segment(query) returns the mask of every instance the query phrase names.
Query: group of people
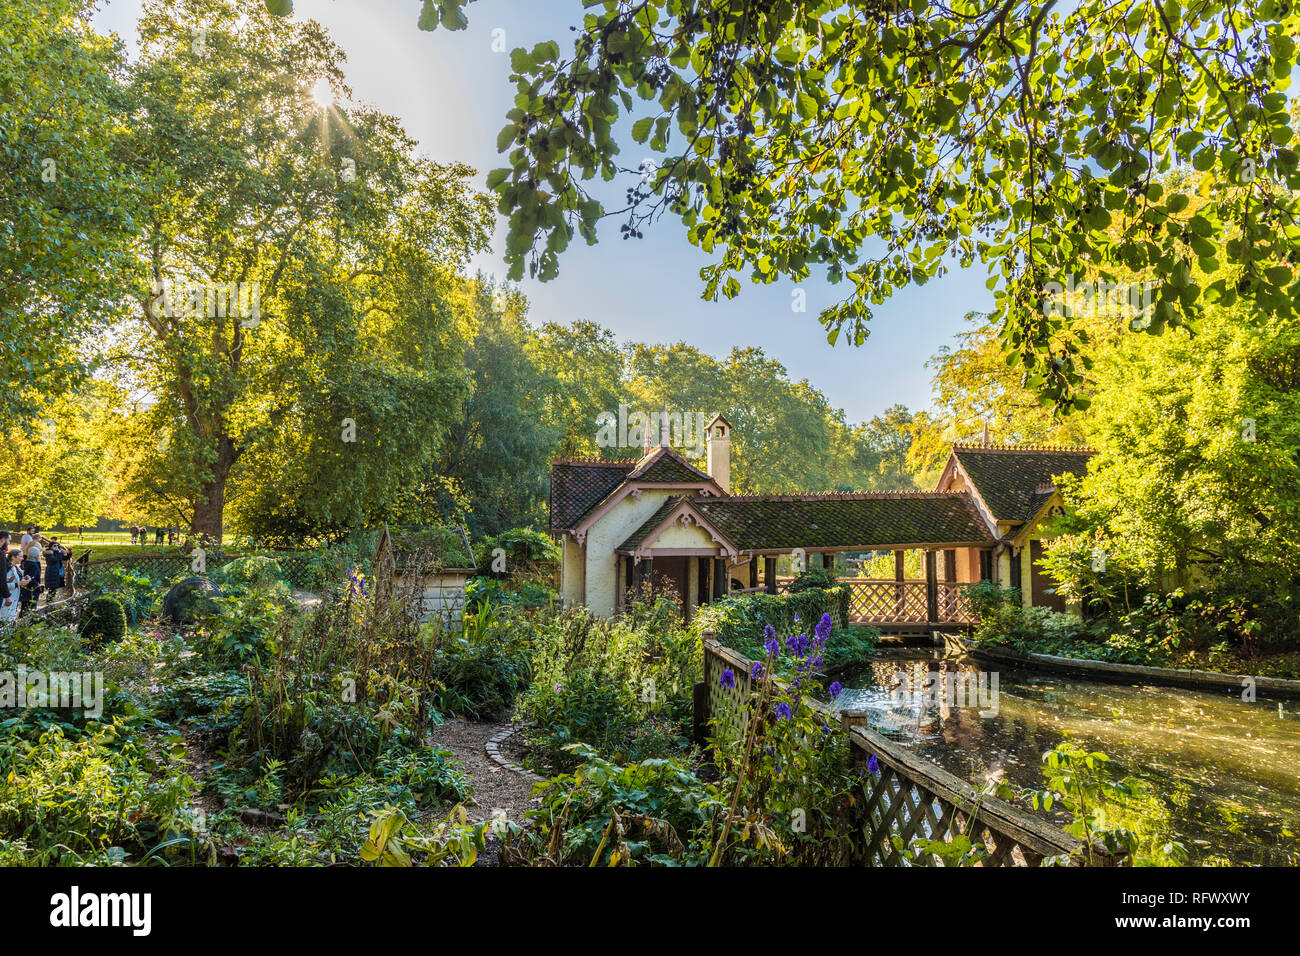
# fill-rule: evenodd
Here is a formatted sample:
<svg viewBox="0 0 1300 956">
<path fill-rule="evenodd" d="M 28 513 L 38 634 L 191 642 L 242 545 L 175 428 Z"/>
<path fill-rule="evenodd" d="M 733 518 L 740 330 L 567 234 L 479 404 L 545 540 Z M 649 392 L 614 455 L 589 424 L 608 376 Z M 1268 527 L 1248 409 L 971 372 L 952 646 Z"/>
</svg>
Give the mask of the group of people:
<svg viewBox="0 0 1300 956">
<path fill-rule="evenodd" d="M 67 566 L 73 554 L 55 537 L 46 539 L 38 526 L 28 525 L 21 538 L 19 547 L 10 549 L 12 534 L 6 530 L 0 530 L 0 546 L 7 558 L 4 574 L 0 579 L 0 626 L 13 622 L 36 606 L 42 591 L 47 592 L 47 603 L 52 603 L 66 584 Z"/>
<path fill-rule="evenodd" d="M 172 527 L 153 527 L 154 545 L 162 546 L 165 538 L 167 545 L 175 545 L 180 535 L 179 529 Z M 132 544 L 147 544 L 150 531 L 148 526 L 131 525 L 130 530 Z"/>
</svg>

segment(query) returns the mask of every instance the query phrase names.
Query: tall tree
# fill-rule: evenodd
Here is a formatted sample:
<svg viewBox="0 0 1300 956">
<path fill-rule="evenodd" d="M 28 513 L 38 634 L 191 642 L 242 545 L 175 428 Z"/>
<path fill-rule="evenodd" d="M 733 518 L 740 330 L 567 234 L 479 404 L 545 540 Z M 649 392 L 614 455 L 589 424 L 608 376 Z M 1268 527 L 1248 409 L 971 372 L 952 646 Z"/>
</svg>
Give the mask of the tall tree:
<svg viewBox="0 0 1300 956">
<path fill-rule="evenodd" d="M 91 347 L 119 308 L 131 220 L 133 176 L 121 151 L 127 113 L 119 85 L 125 64 L 120 47 L 89 28 L 92 0 L 7 0 L 0 8 L 0 227 L 0 383 L 6 398 L 0 406 L 0 427 L 49 415 L 45 405 L 56 395 L 76 386 L 94 359 Z"/>
<path fill-rule="evenodd" d="M 1055 545 L 1049 562 L 1060 580 L 1084 584 L 1096 577 L 1095 547 L 1107 556 L 1107 570 L 1123 569 L 1138 584 L 1155 587 L 1251 584 L 1300 590 L 1300 337 L 1297 326 L 1245 311 L 1209 310 L 1194 335 L 1181 330 L 1149 343 L 1126 342 L 1097 359 L 1095 399 L 1088 415 L 1089 439 L 1099 452 L 1073 494 L 1079 505 L 1061 524 L 1067 534 Z"/>
<path fill-rule="evenodd" d="M 459 392 L 457 319 L 447 307 L 449 281 L 486 242 L 490 210 L 467 186 L 468 168 L 435 164 L 416 155 L 415 144 L 394 119 L 369 109 L 343 109 L 318 101 L 323 88 L 345 93 L 341 52 L 316 22 L 296 23 L 230 0 L 147 1 L 141 25 L 141 58 L 131 88 L 139 105 L 134 146 L 140 164 L 150 170 L 142 225 L 137 313 L 127 329 L 128 345 L 116 354 L 120 371 L 139 377 L 156 399 L 151 415 L 172 436 L 168 456 L 178 490 L 192 502 L 192 530 L 214 536 L 223 532 L 228 483 L 245 453 L 296 425 L 309 454 L 261 462 L 257 479 L 266 482 L 294 463 L 302 494 L 316 499 L 314 520 L 336 525 L 357 518 L 359 504 L 417 474 L 446 431 Z M 194 296 L 194 288 L 259 296 L 258 310 L 222 308 L 215 294 Z"/>
<path fill-rule="evenodd" d="M 475 335 L 464 359 L 470 383 L 457 416 L 457 422 L 437 464 L 437 472 L 462 490 L 472 506 L 468 518 L 474 534 L 496 534 L 510 527 L 542 522 L 540 506 L 545 496 L 546 462 L 557 440 L 557 429 L 546 421 L 544 412 L 548 397 L 562 390 L 554 377 L 537 363 L 530 343 L 532 333 L 523 316 L 527 305 L 521 294 L 479 280 L 473 291 Z"/>
<path fill-rule="evenodd" d="M 555 453 L 561 457 L 617 457 L 628 452 L 602 448 L 597 442 L 597 421 L 600 415 L 607 412 L 617 415 L 620 402 L 624 400 L 621 388 L 624 369 L 624 355 L 611 332 L 593 322 L 580 320 L 568 325 L 548 323 L 539 328 L 532 344 L 534 359 L 554 377 L 556 388 L 543 400 L 547 422 L 558 431 Z"/>
<path fill-rule="evenodd" d="M 41 417 L 29 425 L 9 428 L 3 438 L 11 474 L 0 500 L 0 517 L 9 522 L 51 524 L 92 524 L 107 510 L 115 485 L 113 473 L 113 430 L 122 410 L 123 396 L 109 384 L 93 380 L 84 381 L 77 391 L 59 394 L 46 403 Z"/>
</svg>

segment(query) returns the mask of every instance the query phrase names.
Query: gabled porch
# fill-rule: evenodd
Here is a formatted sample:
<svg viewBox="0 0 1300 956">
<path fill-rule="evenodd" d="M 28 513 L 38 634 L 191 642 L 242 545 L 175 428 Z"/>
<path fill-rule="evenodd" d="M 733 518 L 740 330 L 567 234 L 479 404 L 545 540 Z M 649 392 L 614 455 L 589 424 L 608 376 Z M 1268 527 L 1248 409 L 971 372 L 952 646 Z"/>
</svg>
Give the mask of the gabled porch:
<svg viewBox="0 0 1300 956">
<path fill-rule="evenodd" d="M 993 577 L 995 540 L 963 494 L 867 494 L 818 496 L 693 499 L 684 496 L 670 499 L 615 550 L 620 596 L 642 581 L 670 584 L 682 598 L 684 616 L 700 605 L 733 593 L 776 592 L 788 589 L 790 578 L 778 578 L 778 560 L 794 558 L 795 570 L 817 564 L 830 568 L 837 553 L 894 552 L 894 578 L 840 578 L 850 590 L 850 621 L 899 635 L 963 629 L 973 622 L 964 598 L 964 586 Z M 904 577 L 906 551 L 921 551 L 925 578 Z M 921 530 L 934 537 L 923 539 L 907 537 Z"/>
</svg>

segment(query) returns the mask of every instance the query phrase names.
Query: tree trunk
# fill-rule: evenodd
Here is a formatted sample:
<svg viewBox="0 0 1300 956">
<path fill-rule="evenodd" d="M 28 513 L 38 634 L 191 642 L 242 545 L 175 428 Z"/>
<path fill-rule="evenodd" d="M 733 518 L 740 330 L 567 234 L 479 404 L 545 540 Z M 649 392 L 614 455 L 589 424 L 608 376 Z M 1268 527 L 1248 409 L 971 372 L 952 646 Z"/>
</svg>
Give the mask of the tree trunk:
<svg viewBox="0 0 1300 956">
<path fill-rule="evenodd" d="M 218 440 L 216 460 L 212 464 L 209 477 L 201 486 L 199 499 L 195 504 L 191 530 L 196 537 L 207 537 L 214 545 L 221 542 L 223 527 L 224 498 L 226 485 L 232 465 L 237 457 L 232 439 L 222 434 Z"/>
</svg>

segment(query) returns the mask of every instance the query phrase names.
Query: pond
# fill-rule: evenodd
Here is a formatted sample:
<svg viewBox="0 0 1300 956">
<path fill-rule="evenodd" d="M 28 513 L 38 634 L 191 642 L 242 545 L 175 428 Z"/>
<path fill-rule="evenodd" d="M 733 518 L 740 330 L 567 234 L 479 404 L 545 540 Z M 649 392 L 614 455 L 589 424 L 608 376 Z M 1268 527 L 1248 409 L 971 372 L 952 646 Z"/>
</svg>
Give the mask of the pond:
<svg viewBox="0 0 1300 956">
<path fill-rule="evenodd" d="M 879 651 L 869 663 L 835 676 L 846 688 L 836 703 L 839 708 L 867 712 L 867 724 L 978 787 L 998 770 L 1014 786 L 1042 787 L 1041 755 L 1067 737 L 1083 748 L 1107 753 L 1116 776 L 1130 776 L 1145 784 L 1134 813 L 1121 822 L 1147 839 L 1176 840 L 1187 847 L 1192 865 L 1300 865 L 1300 701 L 1244 701 L 1236 694 L 1104 683 L 1037 672 L 1000 669 L 995 679 L 967 656 L 953 651 Z M 965 699 L 923 689 L 951 680 L 970 691 Z"/>
</svg>

